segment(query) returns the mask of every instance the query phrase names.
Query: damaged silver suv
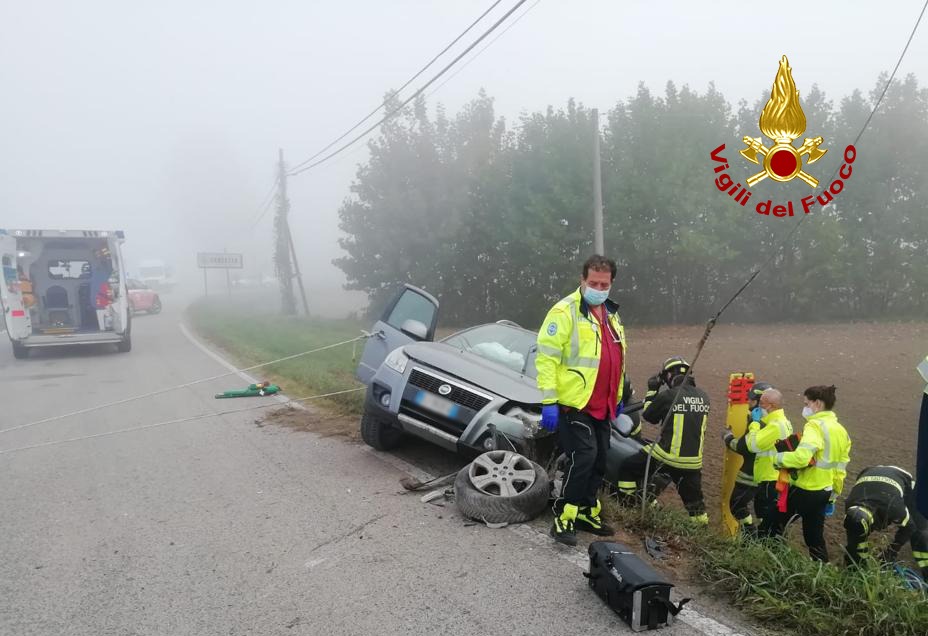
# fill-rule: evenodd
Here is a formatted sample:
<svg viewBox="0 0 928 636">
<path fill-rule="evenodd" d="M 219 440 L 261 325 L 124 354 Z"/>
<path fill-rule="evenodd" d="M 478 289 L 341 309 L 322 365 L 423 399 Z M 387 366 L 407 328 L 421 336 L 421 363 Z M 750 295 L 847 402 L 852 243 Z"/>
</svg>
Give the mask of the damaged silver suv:
<svg viewBox="0 0 928 636">
<path fill-rule="evenodd" d="M 485 324 L 462 330 L 439 341 L 433 341 L 440 305 L 432 295 L 411 285 L 406 285 L 388 306 L 372 330 L 356 372 L 358 379 L 368 387 L 361 424 L 362 439 L 377 450 L 388 450 L 398 446 L 404 434 L 417 436 L 452 451 L 473 455 L 496 449 L 513 450 L 545 465 L 556 447 L 555 436 L 540 428 L 541 394 L 536 385 L 535 357 L 536 334 L 509 321 Z M 609 463 L 614 466 L 637 451 L 641 444 L 614 431 Z"/>
</svg>

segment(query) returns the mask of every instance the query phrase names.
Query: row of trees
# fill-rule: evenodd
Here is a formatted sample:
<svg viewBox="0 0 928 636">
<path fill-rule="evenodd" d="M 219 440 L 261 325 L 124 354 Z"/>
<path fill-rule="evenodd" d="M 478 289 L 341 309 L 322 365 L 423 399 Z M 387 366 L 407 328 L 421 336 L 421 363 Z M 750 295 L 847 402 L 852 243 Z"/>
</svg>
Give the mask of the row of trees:
<svg viewBox="0 0 928 636">
<path fill-rule="evenodd" d="M 797 202 L 814 191 L 798 180 L 785 184 L 763 182 L 754 187 L 750 203 L 744 208 L 716 188 L 710 151 L 725 142 L 732 178 L 742 180 L 758 169 L 738 155 L 743 135 L 760 136 L 758 117 L 768 95 L 735 108 L 711 85 L 702 93 L 668 84 L 660 97 L 641 84 L 636 95 L 610 110 L 601 139 L 606 250 L 620 265 L 613 294 L 628 322 L 701 322 L 713 313 L 763 260 L 773 260 L 730 311 L 730 319 L 748 321 L 874 318 L 925 315 L 928 308 L 928 93 L 911 77 L 893 83 L 859 143 L 853 174 L 832 206 L 815 209 L 788 241 L 780 245 L 798 219 L 766 217 L 753 211 L 758 201 Z M 592 152 L 594 131 L 590 110 L 570 99 L 565 107 L 522 115 L 514 127 L 494 114 L 493 99 L 482 93 L 452 118 L 439 105 L 433 118 L 422 99 L 383 126 L 339 211 L 345 256 L 335 262 L 347 274 L 348 288 L 366 291 L 376 311 L 402 281 L 421 286 L 440 297 L 444 321 L 458 325 L 505 317 L 536 326 L 550 304 L 577 285 L 580 264 L 592 251 Z M 857 91 L 834 104 L 816 87 L 801 97 L 809 136 L 823 135 L 828 154 L 808 168 L 826 187 L 841 164 L 845 146 L 854 142 L 886 81 L 882 76 L 868 95 Z"/>
</svg>

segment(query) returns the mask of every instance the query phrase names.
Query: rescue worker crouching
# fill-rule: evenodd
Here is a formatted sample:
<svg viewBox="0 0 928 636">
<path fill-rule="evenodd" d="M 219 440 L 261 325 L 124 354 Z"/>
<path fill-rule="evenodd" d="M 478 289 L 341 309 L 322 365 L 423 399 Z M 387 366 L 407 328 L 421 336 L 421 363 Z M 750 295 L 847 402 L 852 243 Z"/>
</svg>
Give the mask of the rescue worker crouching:
<svg viewBox="0 0 928 636">
<path fill-rule="evenodd" d="M 790 479 L 786 513 L 779 513 L 771 534 L 780 534 L 787 521 L 797 514 L 802 519 L 803 537 L 811 557 L 816 560 L 827 562 L 829 557 L 824 537 L 825 517 L 833 515 L 835 500 L 842 491 L 850 456 L 851 442 L 849 435 L 832 410 L 836 401 L 835 386 L 811 386 L 804 391 L 805 405 L 801 414 L 807 419 L 798 447 L 794 451 L 778 452 L 773 460 L 776 467 L 796 470 L 796 477 Z"/>
<path fill-rule="evenodd" d="M 538 334 L 536 364 L 538 387 L 542 393 L 542 427 L 550 431 L 557 430 L 560 448 L 568 456 L 562 491 L 554 504 L 554 521 L 551 533 L 556 541 L 576 546 L 576 529 L 585 530 L 601 536 L 613 535 L 613 530 L 600 519 L 601 505 L 597 495 L 604 477 L 611 430 L 610 421 L 620 414 L 624 382 L 626 346 L 624 330 L 617 312 L 619 306 L 607 298 L 617 270 L 615 262 L 601 255 L 593 255 L 583 264 L 580 288 L 554 305 L 547 315 Z"/>
<path fill-rule="evenodd" d="M 759 399 L 751 412 L 752 420 L 745 435 L 736 439 L 729 431 L 724 438 L 727 446 L 742 455 L 749 455 L 753 458 L 751 475 L 755 488 L 753 503 L 754 507 L 754 515 L 759 519 L 754 525 L 742 524 L 743 528 L 752 528 L 756 536 L 772 536 L 779 521 L 777 507 L 778 492 L 776 488 L 779 472 L 774 466 L 777 442 L 788 438 L 792 433 L 792 426 L 783 409 L 783 397 L 781 392 L 768 384 L 759 382 L 752 387 L 751 397 L 760 389 Z M 732 512 L 737 517 L 735 504 L 736 498 L 734 492 L 731 500 Z"/>
<path fill-rule="evenodd" d="M 859 475 L 845 502 L 844 526 L 847 537 L 845 560 L 848 565 L 860 564 L 870 557 L 869 537 L 872 532 L 882 530 L 892 524 L 899 526 L 888 548 L 879 556 L 881 561 L 889 563 L 896 561 L 899 551 L 906 542 L 911 542 L 913 556 L 923 578 L 928 580 L 928 522 L 919 512 L 915 504 L 914 487 L 915 480 L 909 472 L 894 466 L 874 466 L 863 470 Z"/>
<path fill-rule="evenodd" d="M 618 487 L 625 500 L 635 497 L 638 481 L 647 485 L 648 496 L 656 497 L 672 482 L 675 486 L 691 519 L 696 523 L 708 524 L 701 484 L 701 475 L 704 435 L 710 407 L 708 394 L 696 386 L 693 377 L 685 375 L 690 365 L 681 357 L 673 357 L 664 362 L 661 373 L 649 379 L 642 419 L 661 426 L 669 412 L 673 413 L 667 425 L 661 431 L 659 440 L 642 448 L 641 453 L 623 463 Z M 649 475 L 645 475 L 649 453 L 651 457 Z M 680 391 L 679 400 L 673 401 L 679 387 Z M 658 383 L 666 385 L 666 390 L 660 391 Z"/>
</svg>

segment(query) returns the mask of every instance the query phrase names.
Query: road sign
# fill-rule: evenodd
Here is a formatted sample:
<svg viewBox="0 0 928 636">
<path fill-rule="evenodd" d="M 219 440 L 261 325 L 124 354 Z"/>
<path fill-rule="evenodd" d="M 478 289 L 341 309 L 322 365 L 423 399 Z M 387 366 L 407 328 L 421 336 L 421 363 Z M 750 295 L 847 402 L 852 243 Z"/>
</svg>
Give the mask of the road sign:
<svg viewBox="0 0 928 636">
<path fill-rule="evenodd" d="M 243 269 L 243 255 L 234 253 L 197 253 L 197 257 L 198 267 L 203 268 L 230 269 Z"/>
</svg>

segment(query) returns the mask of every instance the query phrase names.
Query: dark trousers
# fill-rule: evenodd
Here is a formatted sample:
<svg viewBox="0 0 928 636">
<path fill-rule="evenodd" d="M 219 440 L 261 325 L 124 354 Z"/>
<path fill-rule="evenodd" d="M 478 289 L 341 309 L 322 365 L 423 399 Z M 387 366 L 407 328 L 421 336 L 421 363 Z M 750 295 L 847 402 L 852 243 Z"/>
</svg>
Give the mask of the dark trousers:
<svg viewBox="0 0 928 636">
<path fill-rule="evenodd" d="M 737 482 L 734 486 L 729 503 L 730 510 L 735 519 L 739 521 L 751 517 L 750 503 L 756 499 L 757 486 L 749 485 Z M 760 515 L 755 505 L 755 515 L 760 516 Z"/>
<path fill-rule="evenodd" d="M 778 493 L 776 489 L 777 481 L 767 481 L 759 483 L 756 489 L 754 497 L 754 513 L 758 520 L 756 524 L 758 536 L 767 537 L 776 535 L 779 527 L 779 514 L 777 509 Z"/>
<path fill-rule="evenodd" d="M 556 514 L 560 515 L 565 504 L 573 504 L 580 508 L 595 506 L 605 473 L 607 453 L 610 441 L 610 426 L 608 420 L 597 420 L 582 412 L 573 410 L 567 413 L 561 412 L 558 428 L 559 445 L 567 457 L 561 496 L 555 501 L 554 508 Z"/>
<path fill-rule="evenodd" d="M 862 559 L 870 554 L 869 547 L 867 543 L 871 528 L 851 517 L 846 515 L 844 521 L 844 527 L 846 532 L 847 544 L 845 558 L 845 563 L 849 565 L 859 563 Z"/>
<path fill-rule="evenodd" d="M 781 534 L 786 524 L 795 516 L 801 517 L 802 522 L 803 538 L 811 557 L 815 560 L 827 562 L 829 558 L 824 536 L 824 529 L 825 519 L 824 510 L 829 501 L 831 495 L 831 491 L 810 491 L 791 486 L 788 493 L 787 511 L 785 514 L 777 512 L 777 521 L 774 534 Z"/>
<path fill-rule="evenodd" d="M 648 497 L 658 497 L 670 483 L 674 484 L 687 512 L 692 516 L 700 515 L 706 512 L 701 485 L 701 470 L 683 469 L 668 466 L 655 457 L 651 459 L 648 479 L 644 475 L 647 462 L 648 454 L 643 450 L 636 455 L 623 462 L 620 472 L 620 481 L 633 481 L 648 482 Z"/>
</svg>

